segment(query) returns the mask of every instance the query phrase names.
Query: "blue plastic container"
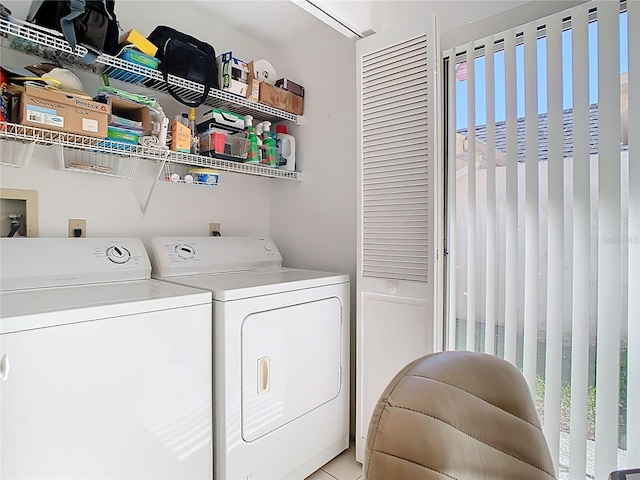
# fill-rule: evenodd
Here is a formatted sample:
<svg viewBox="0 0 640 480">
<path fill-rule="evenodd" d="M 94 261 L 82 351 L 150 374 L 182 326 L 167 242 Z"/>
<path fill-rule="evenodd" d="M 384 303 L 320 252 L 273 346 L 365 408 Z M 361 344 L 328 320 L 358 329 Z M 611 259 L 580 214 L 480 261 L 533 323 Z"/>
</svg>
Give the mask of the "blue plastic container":
<svg viewBox="0 0 640 480">
<path fill-rule="evenodd" d="M 120 58 L 131 63 L 152 69 L 157 71 L 159 60 L 155 58 L 133 49 L 125 49 L 117 56 Z M 116 68 L 108 74 L 112 78 L 130 83 L 136 83 L 144 80 L 145 76 L 118 68 Z"/>
</svg>

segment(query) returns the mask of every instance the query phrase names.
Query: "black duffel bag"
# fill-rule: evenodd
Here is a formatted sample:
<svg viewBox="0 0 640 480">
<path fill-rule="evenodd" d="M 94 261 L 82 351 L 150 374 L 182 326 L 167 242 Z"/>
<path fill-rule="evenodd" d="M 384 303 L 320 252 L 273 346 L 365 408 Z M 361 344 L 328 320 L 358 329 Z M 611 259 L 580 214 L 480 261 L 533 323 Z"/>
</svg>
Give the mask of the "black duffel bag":
<svg viewBox="0 0 640 480">
<path fill-rule="evenodd" d="M 219 88 L 218 73 L 215 50 L 211 45 L 167 26 L 157 26 L 147 38 L 152 43 L 159 48 L 155 56 L 160 60 L 159 68 L 163 75 L 169 92 L 176 100 L 189 107 L 196 107 L 204 103 L 209 94 L 211 88 Z M 172 85 L 168 81 L 168 74 L 204 85 L 204 91 L 200 99 L 193 101 L 182 98 Z"/>
</svg>

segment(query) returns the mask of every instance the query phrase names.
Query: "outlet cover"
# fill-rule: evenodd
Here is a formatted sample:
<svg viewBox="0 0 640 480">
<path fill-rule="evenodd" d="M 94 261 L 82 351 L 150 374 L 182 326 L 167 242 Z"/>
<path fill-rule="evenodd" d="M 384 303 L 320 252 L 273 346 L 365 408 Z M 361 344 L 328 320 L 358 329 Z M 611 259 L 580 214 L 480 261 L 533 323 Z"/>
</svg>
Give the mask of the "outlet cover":
<svg viewBox="0 0 640 480">
<path fill-rule="evenodd" d="M 209 236 L 219 236 L 219 235 L 221 232 L 220 227 L 221 229 L 220 223 L 209 223 Z M 216 235 L 212 232 L 218 232 L 218 235 Z"/>
<path fill-rule="evenodd" d="M 79 236 L 81 238 L 86 237 L 86 219 L 68 219 L 68 237 L 71 238 L 77 237 L 74 230 L 79 229 L 81 232 Z"/>
</svg>

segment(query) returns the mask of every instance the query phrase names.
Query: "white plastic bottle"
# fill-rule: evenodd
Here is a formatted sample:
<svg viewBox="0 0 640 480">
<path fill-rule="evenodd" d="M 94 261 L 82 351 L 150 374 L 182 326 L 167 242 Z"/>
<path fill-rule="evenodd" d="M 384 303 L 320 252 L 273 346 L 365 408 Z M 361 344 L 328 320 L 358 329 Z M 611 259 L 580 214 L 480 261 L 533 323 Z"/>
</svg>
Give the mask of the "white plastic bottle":
<svg viewBox="0 0 640 480">
<path fill-rule="evenodd" d="M 278 125 L 276 128 L 276 159 L 277 167 L 286 170 L 295 171 L 295 138 L 291 135 L 287 133 L 287 129 L 285 125 Z"/>
</svg>

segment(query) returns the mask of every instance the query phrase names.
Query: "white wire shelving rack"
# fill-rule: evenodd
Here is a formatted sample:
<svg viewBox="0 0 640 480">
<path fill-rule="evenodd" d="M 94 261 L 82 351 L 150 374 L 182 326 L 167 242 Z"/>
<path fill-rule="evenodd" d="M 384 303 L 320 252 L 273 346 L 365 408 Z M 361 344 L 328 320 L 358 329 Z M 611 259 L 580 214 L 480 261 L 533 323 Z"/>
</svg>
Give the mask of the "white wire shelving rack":
<svg viewBox="0 0 640 480">
<path fill-rule="evenodd" d="M 61 37 L 54 36 L 27 25 L 16 24 L 6 19 L 0 19 L 0 34 L 3 38 L 2 44 L 9 48 L 46 59 L 52 62 L 90 71 L 97 74 L 105 74 L 112 78 L 131 84 L 138 85 L 159 92 L 168 92 L 167 87 L 161 72 L 102 53 L 92 64 L 83 64 L 81 60 L 88 51 L 81 45 L 76 46 L 75 50 Z M 243 115 L 251 114 L 257 119 L 275 122 L 283 120 L 291 121 L 302 125 L 305 117 L 291 113 L 217 89 L 212 88 L 204 105 L 231 110 Z M 168 81 L 181 96 L 191 101 L 201 98 L 204 86 L 169 74 Z"/>
<path fill-rule="evenodd" d="M 281 170 L 255 164 L 248 164 L 227 159 L 182 153 L 159 148 L 130 144 L 109 140 L 44 129 L 17 124 L 0 122 L 0 142 L 19 142 L 30 148 L 21 148 L 22 156 L 14 160 L 13 166 L 24 166 L 29 164 L 35 145 L 52 146 L 58 157 L 59 168 L 63 169 L 95 173 L 125 178 L 133 177 L 139 159 L 154 161 L 158 164 L 158 172 L 141 213 L 145 214 L 157 183 L 165 169 L 165 164 L 172 164 L 194 166 L 222 171 L 249 175 L 301 181 L 302 172 Z M 75 152 L 86 152 L 82 157 L 76 157 Z M 66 151 L 71 155 L 65 155 Z"/>
<path fill-rule="evenodd" d="M 156 185 L 167 165 L 187 165 L 255 176 L 302 181 L 302 173 L 276 169 L 259 165 L 242 163 L 242 159 L 227 155 L 218 155 L 211 157 L 174 152 L 159 148 L 131 144 L 9 123 L 0 123 L 0 163 L 17 167 L 27 167 L 36 145 L 51 146 L 56 153 L 59 169 L 125 178 L 133 178 L 139 159 L 158 162 L 158 172 L 142 210 L 145 214 Z M 168 92 L 162 73 L 103 53 L 91 64 L 81 62 L 87 51 L 81 44 L 72 49 L 63 37 L 46 33 L 33 26 L 14 23 L 7 19 L 0 19 L 0 41 L 2 46 L 47 60 L 60 65 L 69 66 L 100 75 L 106 74 L 111 78 L 159 92 Z M 231 110 L 243 115 L 251 115 L 257 119 L 275 122 L 284 120 L 302 124 L 305 117 L 297 115 L 220 90 L 212 89 L 205 102 L 207 106 Z M 201 98 L 204 86 L 169 74 L 168 81 L 184 99 L 195 100 Z"/>
</svg>

